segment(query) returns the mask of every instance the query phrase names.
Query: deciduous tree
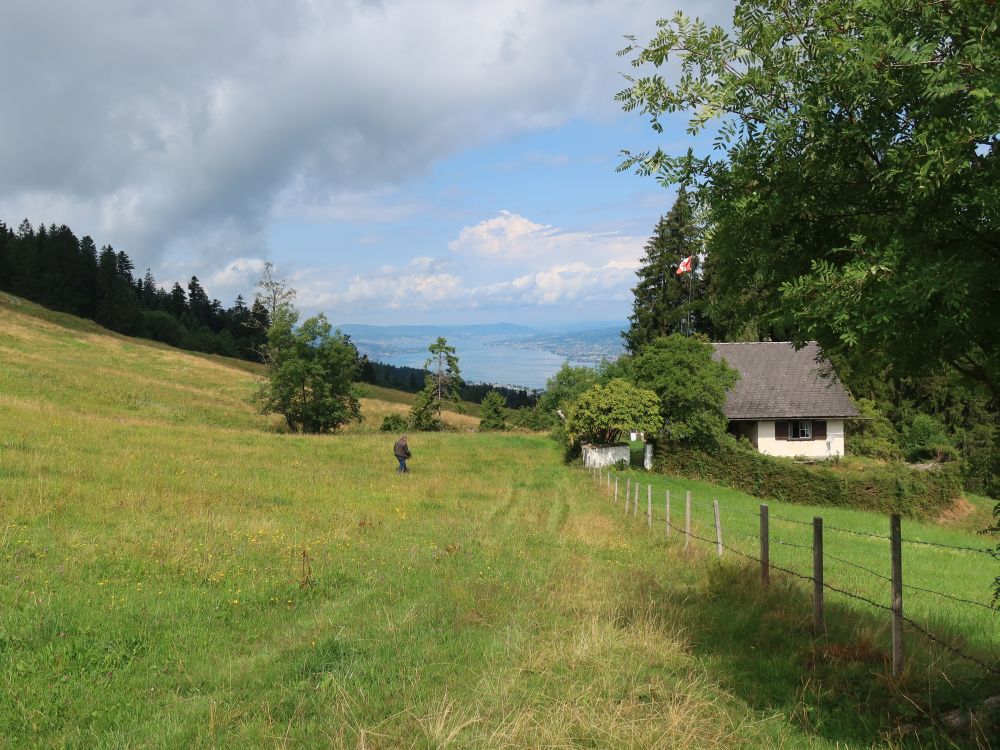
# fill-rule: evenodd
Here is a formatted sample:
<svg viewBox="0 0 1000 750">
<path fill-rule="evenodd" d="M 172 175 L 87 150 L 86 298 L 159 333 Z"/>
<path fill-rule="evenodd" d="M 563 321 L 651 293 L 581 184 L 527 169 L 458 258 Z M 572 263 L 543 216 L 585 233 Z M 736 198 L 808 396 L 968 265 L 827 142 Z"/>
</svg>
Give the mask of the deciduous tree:
<svg viewBox="0 0 1000 750">
<path fill-rule="evenodd" d="M 785 330 L 798 340 L 816 338 L 830 355 L 853 353 L 854 365 L 914 374 L 935 373 L 943 362 L 989 389 L 995 404 L 1000 402 L 1000 215 L 1000 102 L 995 75 L 1000 44 L 1000 15 L 994 2 L 907 0 L 747 0 L 736 5 L 731 33 L 679 14 L 661 23 L 651 42 L 622 50 L 638 68 L 677 62 L 677 73 L 668 78 L 657 71 L 635 77 L 617 97 L 625 109 L 647 114 L 657 131 L 670 113 L 687 112 L 692 134 L 717 121 L 716 155 L 625 152 L 623 167 L 667 181 L 695 183 L 712 231 L 708 251 L 716 273 L 718 300 L 731 327 L 751 322 L 758 335 Z"/>
<path fill-rule="evenodd" d="M 707 448 L 715 444 L 727 428 L 727 421 L 723 413 L 727 392 L 736 382 L 738 373 L 723 362 L 713 360 L 713 347 L 702 339 L 675 334 L 654 341 L 633 361 L 636 382 L 643 387 L 651 389 L 659 398 L 660 415 L 663 421 L 663 435 L 667 440 Z"/>
<path fill-rule="evenodd" d="M 345 335 L 335 332 L 322 314 L 310 318 L 297 327 L 298 313 L 288 304 L 277 309 L 277 315 L 269 329 L 266 350 L 267 375 L 258 394 L 258 401 L 261 413 L 282 413 L 290 430 L 311 433 L 323 433 L 331 431 L 352 420 L 360 420 L 360 404 L 352 389 L 358 358 L 357 351 Z"/>
<path fill-rule="evenodd" d="M 616 378 L 605 384 L 596 384 L 586 391 L 570 406 L 566 427 L 566 432 L 571 442 L 586 440 L 602 445 L 612 445 L 618 443 L 623 433 L 633 430 L 655 434 L 663 424 L 659 412 L 660 400 L 652 391 L 638 387 L 622 379 Z"/>
</svg>

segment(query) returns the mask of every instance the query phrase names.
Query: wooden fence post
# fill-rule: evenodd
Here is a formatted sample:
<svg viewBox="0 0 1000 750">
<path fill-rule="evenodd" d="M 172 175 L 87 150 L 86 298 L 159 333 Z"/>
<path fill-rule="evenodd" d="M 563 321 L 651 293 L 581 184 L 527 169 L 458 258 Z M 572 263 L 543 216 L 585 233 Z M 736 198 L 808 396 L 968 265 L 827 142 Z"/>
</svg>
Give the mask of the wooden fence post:
<svg viewBox="0 0 1000 750">
<path fill-rule="evenodd" d="M 629 505 L 631 496 L 631 477 L 627 477 L 627 482 L 625 496 L 624 511 L 626 515 L 629 509 Z"/>
<path fill-rule="evenodd" d="M 723 556 L 723 547 L 721 526 L 719 505 L 717 500 L 713 500 L 716 536 L 717 538 L 717 551 L 720 558 Z"/>
<path fill-rule="evenodd" d="M 648 529 L 652 532 L 652 488 L 651 484 L 647 484 L 647 521 Z"/>
<path fill-rule="evenodd" d="M 614 501 L 617 505 L 619 494 L 619 480 L 617 476 L 615 477 L 614 492 Z"/>
<path fill-rule="evenodd" d="M 814 589 L 814 633 L 819 635 L 825 632 L 823 572 L 823 518 L 814 516 L 813 523 L 813 567 Z"/>
<path fill-rule="evenodd" d="M 634 488 L 633 518 L 637 518 L 637 511 L 639 499 L 639 483 L 637 480 L 634 486 Z"/>
<path fill-rule="evenodd" d="M 668 488 L 665 493 L 665 537 L 668 538 L 670 531 L 670 491 Z"/>
<path fill-rule="evenodd" d="M 767 504 L 760 504 L 760 531 L 761 553 L 761 578 L 764 588 L 769 587 L 769 514 L 769 509 Z"/>
<path fill-rule="evenodd" d="M 901 521 L 898 513 L 890 516 L 890 533 L 892 580 L 891 584 L 892 592 L 892 673 L 894 677 L 899 677 L 902 673 L 904 666 L 903 633 L 903 610 L 901 534 Z"/>
<path fill-rule="evenodd" d="M 687 490 L 685 498 L 685 544 L 684 549 L 686 553 L 689 549 L 691 537 L 691 492 Z"/>
</svg>

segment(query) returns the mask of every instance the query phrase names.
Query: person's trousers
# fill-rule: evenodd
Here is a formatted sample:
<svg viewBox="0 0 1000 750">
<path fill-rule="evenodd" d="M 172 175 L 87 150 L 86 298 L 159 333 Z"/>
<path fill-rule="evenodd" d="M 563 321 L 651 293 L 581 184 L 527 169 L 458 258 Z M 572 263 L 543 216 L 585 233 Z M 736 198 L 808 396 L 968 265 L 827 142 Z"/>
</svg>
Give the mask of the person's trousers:
<svg viewBox="0 0 1000 750">
<path fill-rule="evenodd" d="M 396 456 L 397 460 L 398 460 L 399 464 L 397 471 L 398 472 L 404 473 L 408 471 L 406 464 L 406 459 L 400 456 Z"/>
</svg>

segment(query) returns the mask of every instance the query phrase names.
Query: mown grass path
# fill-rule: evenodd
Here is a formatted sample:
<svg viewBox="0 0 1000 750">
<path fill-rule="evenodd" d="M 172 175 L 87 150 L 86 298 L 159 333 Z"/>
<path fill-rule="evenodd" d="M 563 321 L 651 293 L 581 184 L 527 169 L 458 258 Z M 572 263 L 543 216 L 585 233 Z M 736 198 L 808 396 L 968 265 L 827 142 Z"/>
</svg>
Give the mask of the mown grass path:
<svg viewBox="0 0 1000 750">
<path fill-rule="evenodd" d="M 413 474 L 395 475 L 391 437 L 372 433 L 370 422 L 345 435 L 313 438 L 278 434 L 246 404 L 253 387 L 252 369 L 109 335 L 79 321 L 0 301 L 0 662 L 0 743 L 8 747 L 476 747 L 802 747 L 875 747 L 905 700 L 879 682 L 877 665 L 851 660 L 839 667 L 817 651 L 804 629 L 793 589 L 762 593 L 742 584 L 745 571 L 732 565 L 693 565 L 621 518 L 583 473 L 563 466 L 558 446 L 541 436 L 463 434 L 412 435 Z M 748 688 L 755 676 L 774 684 L 756 694 Z M 747 617 L 724 616 L 736 605 Z M 865 690 L 876 698 L 858 707 Z"/>
</svg>

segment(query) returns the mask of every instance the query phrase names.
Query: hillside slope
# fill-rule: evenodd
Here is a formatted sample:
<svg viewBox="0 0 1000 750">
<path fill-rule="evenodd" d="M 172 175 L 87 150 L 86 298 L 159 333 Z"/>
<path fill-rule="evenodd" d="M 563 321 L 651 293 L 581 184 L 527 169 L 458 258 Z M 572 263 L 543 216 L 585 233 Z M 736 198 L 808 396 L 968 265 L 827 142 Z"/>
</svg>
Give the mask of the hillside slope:
<svg viewBox="0 0 1000 750">
<path fill-rule="evenodd" d="M 749 637 L 697 630 L 708 608 L 730 603 L 734 567 L 685 564 L 639 530 L 628 528 L 582 473 L 564 467 L 559 447 L 542 437 L 461 433 L 413 435 L 413 474 L 395 475 L 391 440 L 366 424 L 345 435 L 312 437 L 279 434 L 246 404 L 254 385 L 253 367 L 115 336 L 75 319 L 0 300 L 0 635 L 0 742 L 6 746 L 143 747 L 773 747 L 866 747 L 881 744 L 880 730 L 894 706 L 862 661 L 842 681 L 878 696 L 861 708 L 802 682 L 756 695 L 744 687 L 768 676 L 738 674 L 731 658 L 715 650 L 715 642 Z M 767 596 L 783 625 L 746 641 L 797 668 L 809 657 L 795 595 L 780 587 Z M 369 411 L 401 407 L 371 397 Z M 763 595 L 749 591 L 742 605 L 756 607 Z M 739 671 L 757 667 L 737 659 Z"/>
</svg>

